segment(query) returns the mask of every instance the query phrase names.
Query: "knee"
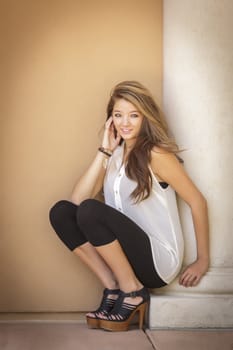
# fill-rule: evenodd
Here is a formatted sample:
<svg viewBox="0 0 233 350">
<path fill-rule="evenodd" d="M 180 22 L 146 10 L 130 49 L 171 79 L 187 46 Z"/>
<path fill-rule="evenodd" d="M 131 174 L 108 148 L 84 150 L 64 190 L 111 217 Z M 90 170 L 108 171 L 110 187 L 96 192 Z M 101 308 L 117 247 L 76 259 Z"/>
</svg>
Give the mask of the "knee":
<svg viewBox="0 0 233 350">
<path fill-rule="evenodd" d="M 69 216 L 75 211 L 76 211 L 77 206 L 71 202 L 70 202 L 66 200 L 59 200 L 49 211 L 49 216 L 50 222 L 52 225 L 53 226 L 59 223 L 65 219 Z"/>
<path fill-rule="evenodd" d="M 79 209 L 77 213 L 77 221 L 81 228 L 92 222 L 93 224 L 93 219 L 94 221 L 98 210 L 98 207 L 100 202 L 94 199 L 87 199 L 80 203 Z"/>
</svg>

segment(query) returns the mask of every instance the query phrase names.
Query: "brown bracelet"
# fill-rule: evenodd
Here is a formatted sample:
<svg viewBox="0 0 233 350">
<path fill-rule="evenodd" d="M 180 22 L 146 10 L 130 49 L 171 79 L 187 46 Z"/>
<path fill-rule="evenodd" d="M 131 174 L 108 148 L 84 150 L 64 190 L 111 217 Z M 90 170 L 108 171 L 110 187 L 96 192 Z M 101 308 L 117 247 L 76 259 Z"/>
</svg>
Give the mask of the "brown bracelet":
<svg viewBox="0 0 233 350">
<path fill-rule="evenodd" d="M 109 153 L 105 148 L 101 146 L 101 147 L 98 148 L 98 150 L 109 157 L 113 156 L 112 155 L 112 153 Z"/>
</svg>

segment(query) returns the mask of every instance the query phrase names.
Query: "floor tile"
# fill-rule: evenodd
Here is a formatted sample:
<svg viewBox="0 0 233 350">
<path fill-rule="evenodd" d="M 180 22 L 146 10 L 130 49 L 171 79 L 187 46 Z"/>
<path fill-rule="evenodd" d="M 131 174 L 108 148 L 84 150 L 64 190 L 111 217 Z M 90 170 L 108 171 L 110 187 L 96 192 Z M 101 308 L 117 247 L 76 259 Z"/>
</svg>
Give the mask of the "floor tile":
<svg viewBox="0 0 233 350">
<path fill-rule="evenodd" d="M 156 350 L 233 350 L 233 330 L 147 330 L 148 337 L 149 337 Z"/>
</svg>

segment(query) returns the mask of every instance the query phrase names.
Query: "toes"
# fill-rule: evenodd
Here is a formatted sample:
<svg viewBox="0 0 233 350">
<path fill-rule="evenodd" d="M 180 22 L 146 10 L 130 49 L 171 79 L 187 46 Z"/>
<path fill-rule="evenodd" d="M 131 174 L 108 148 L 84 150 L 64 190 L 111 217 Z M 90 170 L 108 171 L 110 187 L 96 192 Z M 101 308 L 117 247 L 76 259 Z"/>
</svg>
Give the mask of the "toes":
<svg viewBox="0 0 233 350">
<path fill-rule="evenodd" d="M 103 320 L 107 320 L 108 318 L 106 315 L 102 314 L 98 317 Z"/>
</svg>

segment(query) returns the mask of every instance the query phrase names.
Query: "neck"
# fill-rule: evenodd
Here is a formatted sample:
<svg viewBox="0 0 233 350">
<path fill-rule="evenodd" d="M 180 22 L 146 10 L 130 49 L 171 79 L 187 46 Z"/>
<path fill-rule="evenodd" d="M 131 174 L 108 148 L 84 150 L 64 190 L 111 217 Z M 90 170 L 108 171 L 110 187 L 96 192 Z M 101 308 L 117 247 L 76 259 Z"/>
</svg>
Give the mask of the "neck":
<svg viewBox="0 0 233 350">
<path fill-rule="evenodd" d="M 125 140 L 125 149 L 126 153 L 130 152 L 134 145 L 136 141 L 136 139 L 132 139 L 134 140 Z"/>
</svg>

